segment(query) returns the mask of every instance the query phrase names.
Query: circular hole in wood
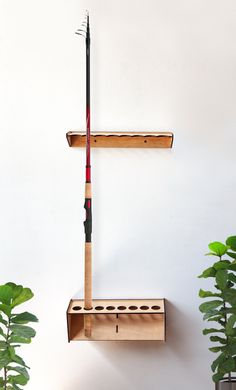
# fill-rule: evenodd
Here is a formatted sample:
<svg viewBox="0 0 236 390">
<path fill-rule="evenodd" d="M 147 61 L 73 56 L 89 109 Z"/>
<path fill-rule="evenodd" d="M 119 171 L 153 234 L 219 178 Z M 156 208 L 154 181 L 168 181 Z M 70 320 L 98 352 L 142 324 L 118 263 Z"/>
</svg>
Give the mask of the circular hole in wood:
<svg viewBox="0 0 236 390">
<path fill-rule="evenodd" d="M 94 142 L 97 142 L 96 138 L 95 140 L 94 138 Z"/>
<path fill-rule="evenodd" d="M 96 306 L 95 309 L 99 311 L 104 310 L 104 307 L 102 306 Z"/>
<path fill-rule="evenodd" d="M 144 140 L 144 143 L 147 143 L 147 140 Z"/>
<path fill-rule="evenodd" d="M 135 310 L 139 309 L 138 308 L 137 306 L 131 305 L 133 306 L 129 306 L 129 309 L 134 311 Z"/>
<path fill-rule="evenodd" d="M 93 309 L 93 307 L 89 308 L 85 308 L 84 306 L 84 310 L 87 310 L 88 311 Z"/>
<path fill-rule="evenodd" d="M 112 311 L 110 310 L 115 310 L 115 307 L 113 306 L 107 306 L 106 309 Z"/>
<path fill-rule="evenodd" d="M 118 306 L 118 310 L 126 310 L 127 309 L 126 306 Z"/>
<path fill-rule="evenodd" d="M 74 306 L 73 309 L 74 311 L 78 311 L 82 309 L 82 307 L 80 306 Z"/>
<path fill-rule="evenodd" d="M 153 310 L 159 310 L 160 308 L 160 306 L 156 305 L 155 305 L 151 307 Z"/>
<path fill-rule="evenodd" d="M 144 310 L 148 310 L 149 308 L 149 306 L 144 305 L 139 307 L 141 308 L 139 309 Z"/>
</svg>

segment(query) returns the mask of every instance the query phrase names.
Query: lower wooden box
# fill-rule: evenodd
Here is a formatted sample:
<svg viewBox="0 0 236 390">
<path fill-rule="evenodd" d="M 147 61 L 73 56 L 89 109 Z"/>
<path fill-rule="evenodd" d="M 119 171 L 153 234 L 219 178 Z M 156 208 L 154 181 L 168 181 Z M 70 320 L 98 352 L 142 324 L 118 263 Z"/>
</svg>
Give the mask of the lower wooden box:
<svg viewBox="0 0 236 390">
<path fill-rule="evenodd" d="M 84 340 L 108 340 L 158 340 L 165 341 L 165 303 L 164 299 L 150 299 L 128 300 L 93 300 L 93 308 L 90 310 L 84 310 L 84 300 L 71 299 L 67 312 L 68 336 L 69 341 Z M 90 338 L 85 336 L 84 327 L 84 316 L 90 316 L 92 327 Z"/>
</svg>

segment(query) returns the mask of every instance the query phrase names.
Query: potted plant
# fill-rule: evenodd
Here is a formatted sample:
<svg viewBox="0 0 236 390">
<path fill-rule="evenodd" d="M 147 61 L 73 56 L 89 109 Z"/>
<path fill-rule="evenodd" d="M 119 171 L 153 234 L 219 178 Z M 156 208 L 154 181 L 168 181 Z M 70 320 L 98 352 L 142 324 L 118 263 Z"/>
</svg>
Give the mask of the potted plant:
<svg viewBox="0 0 236 390">
<path fill-rule="evenodd" d="M 21 386 L 25 386 L 29 379 L 28 367 L 22 358 L 18 355 L 17 350 L 23 344 L 29 344 L 36 333 L 34 329 L 26 325 L 30 322 L 37 322 L 38 320 L 35 315 L 28 312 L 23 312 L 19 313 L 16 308 L 23 303 L 33 297 L 32 291 L 28 288 L 12 283 L 8 283 L 0 286 L 0 375 L 0 390 L 22 390 Z"/>
<path fill-rule="evenodd" d="M 214 263 L 208 268 L 198 277 L 203 278 L 212 278 L 215 288 L 211 291 L 207 291 L 200 289 L 199 294 L 200 297 L 208 300 L 201 304 L 199 308 L 203 315 L 205 321 L 210 322 L 209 327 L 203 330 L 203 335 L 210 335 L 210 341 L 218 344 L 208 349 L 212 352 L 218 354 L 216 359 L 212 363 L 211 368 L 213 372 L 213 381 L 215 382 L 216 390 L 236 390 L 236 378 L 232 376 L 236 371 L 236 273 L 236 236 L 232 236 L 227 239 L 225 244 L 218 242 L 213 242 L 209 244 L 210 252 L 206 254 L 214 257 Z M 216 325 L 210 325 L 213 321 Z"/>
</svg>

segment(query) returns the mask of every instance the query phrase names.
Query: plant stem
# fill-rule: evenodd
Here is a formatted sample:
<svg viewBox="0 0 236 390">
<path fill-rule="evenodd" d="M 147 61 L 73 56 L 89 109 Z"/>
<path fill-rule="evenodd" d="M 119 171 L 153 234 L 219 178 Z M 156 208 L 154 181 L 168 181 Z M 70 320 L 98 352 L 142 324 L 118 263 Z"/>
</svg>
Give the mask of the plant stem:
<svg viewBox="0 0 236 390">
<path fill-rule="evenodd" d="M 227 313 L 225 312 L 224 319 L 225 317 L 225 327 L 226 327 L 228 319 L 227 317 Z M 231 372 L 229 372 L 228 375 L 228 381 L 231 382 Z M 224 310 L 226 310 L 226 304 L 224 300 L 223 306 Z M 229 337 L 227 336 L 226 335 L 227 345 L 228 343 Z M 220 255 L 220 260 L 222 260 L 222 258 Z"/>
<path fill-rule="evenodd" d="M 5 366 L 4 368 L 4 390 L 8 389 L 7 388 L 7 370 Z"/>
<path fill-rule="evenodd" d="M 4 390 L 7 390 L 7 369 L 8 368 L 4 367 Z M 6 339 L 6 343 L 8 343 L 9 336 L 10 330 L 10 317 L 8 317 L 7 332 Z"/>
</svg>

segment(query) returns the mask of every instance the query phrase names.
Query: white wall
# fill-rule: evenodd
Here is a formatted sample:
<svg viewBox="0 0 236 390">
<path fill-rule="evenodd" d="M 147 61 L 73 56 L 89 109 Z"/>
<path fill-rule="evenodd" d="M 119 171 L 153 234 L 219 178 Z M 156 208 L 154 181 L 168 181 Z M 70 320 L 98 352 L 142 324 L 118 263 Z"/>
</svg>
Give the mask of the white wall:
<svg viewBox="0 0 236 390">
<path fill-rule="evenodd" d="M 212 260 L 203 256 L 210 240 L 222 240 L 235 233 L 236 93 L 236 4 L 234 0 L 125 0 L 118 1 L 110 0 L 0 0 L 0 108 L 1 139 L 0 146 L 0 234 L 1 284 L 10 280 L 32 287 L 36 298 L 25 306 L 40 317 L 37 338 L 21 352 L 32 369 L 28 390 L 127 390 L 214 389 L 210 377 L 210 363 L 215 356 L 208 351 L 208 340 L 201 335 L 203 324 L 198 309 L 198 289 L 209 285 L 196 277 Z M 174 149 L 170 150 L 151 150 L 99 149 L 93 151 L 94 235 L 94 297 L 166 297 L 168 301 L 166 344 L 147 342 L 117 342 L 67 343 L 65 312 L 70 298 L 83 288 L 84 150 L 68 148 L 64 135 L 68 129 L 84 128 L 85 74 L 84 43 L 73 33 L 80 24 L 86 8 L 90 9 L 92 29 L 92 128 L 98 130 L 169 130 L 175 133 Z"/>
</svg>

